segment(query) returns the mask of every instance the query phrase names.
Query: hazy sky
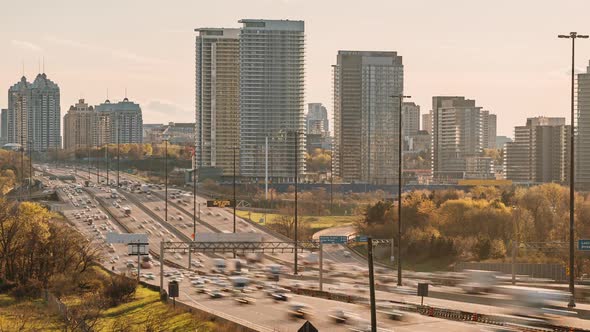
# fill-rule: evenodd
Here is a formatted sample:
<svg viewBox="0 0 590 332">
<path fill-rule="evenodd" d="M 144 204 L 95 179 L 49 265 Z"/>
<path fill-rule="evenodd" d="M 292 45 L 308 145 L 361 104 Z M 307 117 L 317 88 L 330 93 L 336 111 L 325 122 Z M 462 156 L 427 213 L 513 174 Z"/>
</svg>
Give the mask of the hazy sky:
<svg viewBox="0 0 590 332">
<path fill-rule="evenodd" d="M 306 102 L 322 102 L 332 111 L 331 65 L 335 63 L 337 50 L 392 50 L 402 55 L 405 68 L 405 90 L 426 112 L 430 109 L 432 95 L 463 95 L 476 100 L 479 105 L 498 114 L 498 135 L 512 135 L 514 125 L 522 125 L 527 117 L 540 115 L 569 117 L 569 76 L 571 46 L 569 40 L 557 40 L 557 34 L 573 31 L 590 33 L 590 0 L 410 0 L 406 1 L 384 0 L 173 0 L 169 1 L 135 0 L 104 0 L 98 1 L 54 0 L 0 1 L 0 91 L 0 108 L 7 105 L 7 89 L 21 78 L 23 60 L 26 76 L 31 80 L 38 72 L 40 58 L 45 58 L 45 73 L 60 85 L 62 114 L 82 96 L 92 105 L 104 101 L 108 88 L 110 100 L 122 100 L 126 88 L 130 99 L 142 104 L 145 123 L 176 121 L 194 121 L 194 27 L 237 27 L 240 18 L 304 19 L 306 26 Z M 584 72 L 590 58 L 590 39 L 578 42 L 576 66 Z"/>
</svg>

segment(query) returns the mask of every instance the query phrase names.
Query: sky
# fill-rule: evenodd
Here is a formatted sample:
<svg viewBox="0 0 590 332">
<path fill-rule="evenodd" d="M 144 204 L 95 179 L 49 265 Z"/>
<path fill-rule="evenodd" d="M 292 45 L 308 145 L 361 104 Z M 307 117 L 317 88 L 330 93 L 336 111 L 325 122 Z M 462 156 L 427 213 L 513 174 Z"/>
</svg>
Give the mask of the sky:
<svg viewBox="0 0 590 332">
<path fill-rule="evenodd" d="M 523 125 L 527 117 L 543 115 L 569 117 L 570 95 L 571 42 L 556 37 L 571 32 L 590 33 L 590 0 L 443 0 L 210 0 L 123 0 L 80 1 L 76 0 L 1 1 L 0 5 L 0 92 L 0 108 L 7 107 L 7 89 L 25 74 L 32 81 L 43 65 L 48 77 L 60 85 L 62 115 L 81 97 L 91 104 L 103 102 L 108 96 L 111 102 L 127 98 L 142 104 L 144 123 L 185 122 L 194 121 L 195 98 L 194 29 L 201 27 L 239 27 L 238 19 L 254 18 L 304 20 L 306 32 L 306 102 L 323 102 L 332 113 L 332 92 L 331 65 L 335 64 L 338 50 L 396 51 L 403 56 L 405 94 L 420 106 L 423 113 L 431 109 L 432 95 L 460 95 L 476 100 L 478 105 L 498 115 L 498 135 L 512 136 L 514 126 Z M 576 69 L 585 72 L 590 59 L 590 38 L 576 43 Z"/>
</svg>

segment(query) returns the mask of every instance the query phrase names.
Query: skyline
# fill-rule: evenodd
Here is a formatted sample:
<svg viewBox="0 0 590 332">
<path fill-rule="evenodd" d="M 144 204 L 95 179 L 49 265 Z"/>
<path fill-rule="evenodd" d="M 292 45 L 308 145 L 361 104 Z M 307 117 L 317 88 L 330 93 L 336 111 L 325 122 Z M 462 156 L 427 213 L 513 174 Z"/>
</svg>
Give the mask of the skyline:
<svg viewBox="0 0 590 332">
<path fill-rule="evenodd" d="M 579 0 L 557 5 L 546 2 L 522 1 L 516 4 L 504 0 L 488 5 L 457 0 L 440 3 L 429 1 L 395 4 L 384 1 L 363 2 L 362 7 L 334 1 L 315 2 L 311 11 L 307 0 L 255 0 L 244 4 L 237 1 L 220 1 L 223 11 L 200 12 L 198 4 L 185 1 L 173 8 L 159 5 L 154 1 L 105 2 L 100 4 L 78 4 L 73 1 L 61 1 L 58 5 L 39 2 L 34 6 L 15 3 L 2 4 L 2 13 L 27 13 L 23 15 L 0 14 L 0 41 L 5 45 L 0 63 L 0 86 L 6 91 L 0 94 L 0 107 L 7 107 L 7 89 L 21 78 L 23 60 L 27 79 L 33 79 L 43 58 L 47 76 L 60 85 L 62 114 L 81 97 L 93 105 L 105 101 L 109 89 L 109 100 L 123 100 L 126 88 L 129 98 L 141 104 L 146 123 L 193 122 L 195 109 L 194 62 L 194 29 L 201 27 L 239 27 L 238 19 L 259 18 L 304 20 L 306 25 L 306 103 L 320 102 L 326 105 L 333 123 L 331 69 L 339 50 L 395 51 L 403 57 L 405 69 L 405 93 L 414 96 L 411 100 L 420 105 L 422 113 L 428 112 L 434 95 L 460 95 L 476 100 L 477 105 L 498 115 L 498 135 L 513 136 L 513 129 L 527 118 L 542 115 L 568 118 L 570 43 L 557 39 L 557 35 L 574 31 L 588 33 L 584 8 L 590 9 L 590 4 Z M 577 46 L 576 67 L 584 72 L 590 58 L 590 41 L 581 41 Z M 412 14 L 393 19 L 395 7 Z M 386 31 L 392 38 L 387 38 L 375 31 Z M 114 21 L 128 24 L 95 24 Z M 370 10 L 370 15 L 364 15 L 362 9 Z"/>
</svg>

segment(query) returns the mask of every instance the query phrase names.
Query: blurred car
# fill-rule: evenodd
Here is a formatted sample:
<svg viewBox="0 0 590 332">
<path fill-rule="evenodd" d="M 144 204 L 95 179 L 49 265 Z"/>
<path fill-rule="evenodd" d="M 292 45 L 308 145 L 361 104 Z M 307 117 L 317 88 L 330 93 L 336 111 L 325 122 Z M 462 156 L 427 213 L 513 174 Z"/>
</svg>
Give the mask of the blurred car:
<svg viewBox="0 0 590 332">
<path fill-rule="evenodd" d="M 329 315 L 329 318 L 333 321 L 338 324 L 342 324 L 346 323 L 350 316 L 350 315 L 343 310 L 338 308 L 336 308 L 331 311 Z"/>
<path fill-rule="evenodd" d="M 288 314 L 290 317 L 295 318 L 305 319 L 309 316 L 310 316 L 311 311 L 309 307 L 305 304 L 301 303 L 291 303 L 293 304 L 289 305 Z"/>
<path fill-rule="evenodd" d="M 465 282 L 459 285 L 466 293 L 473 294 L 489 293 L 496 287 L 498 283 L 497 277 L 497 272 L 493 271 L 479 270 L 464 270 L 465 278 Z"/>
<path fill-rule="evenodd" d="M 214 299 L 218 299 L 223 297 L 223 294 L 221 292 L 217 291 L 210 291 L 206 294 L 208 294 L 210 298 Z"/>
<path fill-rule="evenodd" d="M 288 301 L 288 296 L 286 294 L 282 293 L 272 293 L 270 296 L 276 301 Z"/>
</svg>

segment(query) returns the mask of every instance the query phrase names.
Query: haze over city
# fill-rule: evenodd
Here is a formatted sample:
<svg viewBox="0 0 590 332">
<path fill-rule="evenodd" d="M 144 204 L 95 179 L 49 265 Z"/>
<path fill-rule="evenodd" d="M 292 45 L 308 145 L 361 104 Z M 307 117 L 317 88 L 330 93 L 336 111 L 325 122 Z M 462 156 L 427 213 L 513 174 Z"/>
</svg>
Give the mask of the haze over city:
<svg viewBox="0 0 590 332">
<path fill-rule="evenodd" d="M 125 93 L 143 106 L 145 123 L 194 121 L 194 40 L 196 27 L 240 27 L 238 20 L 245 17 L 304 20 L 306 25 L 306 102 L 323 102 L 332 115 L 332 94 L 331 65 L 335 64 L 337 50 L 396 50 L 403 58 L 405 70 L 404 89 L 426 113 L 431 107 L 431 97 L 437 95 L 463 95 L 476 100 L 478 105 L 498 114 L 498 135 L 512 136 L 514 126 L 524 123 L 526 118 L 539 115 L 564 116 L 569 108 L 568 94 L 569 44 L 556 38 L 556 34 L 572 31 L 585 31 L 590 4 L 583 0 L 559 2 L 526 0 L 520 1 L 362 1 L 251 0 L 246 2 L 223 0 L 208 4 L 198 1 L 177 1 L 172 4 L 164 4 L 158 1 L 106 1 L 83 3 L 77 1 L 33 2 L 6 1 L 0 4 L 0 40 L 3 46 L 0 64 L 0 86 L 9 87 L 21 77 L 23 61 L 26 76 L 33 80 L 43 59 L 47 74 L 60 84 L 62 92 L 62 113 L 81 96 L 93 104 L 105 101 L 108 88 L 110 99 L 121 100 Z M 590 43 L 581 41 L 577 46 L 578 51 L 576 67 L 583 71 L 588 64 Z M 6 94 L 0 94 L 0 105 L 6 105 Z"/>
<path fill-rule="evenodd" d="M 508 0 L 485 1 L 463 0 L 241 0 L 117 1 L 32 0 L 0 3 L 0 331 L 76 331 L 387 332 L 465 331 L 512 332 L 590 332 L 590 7 L 590 1 Z"/>
</svg>

